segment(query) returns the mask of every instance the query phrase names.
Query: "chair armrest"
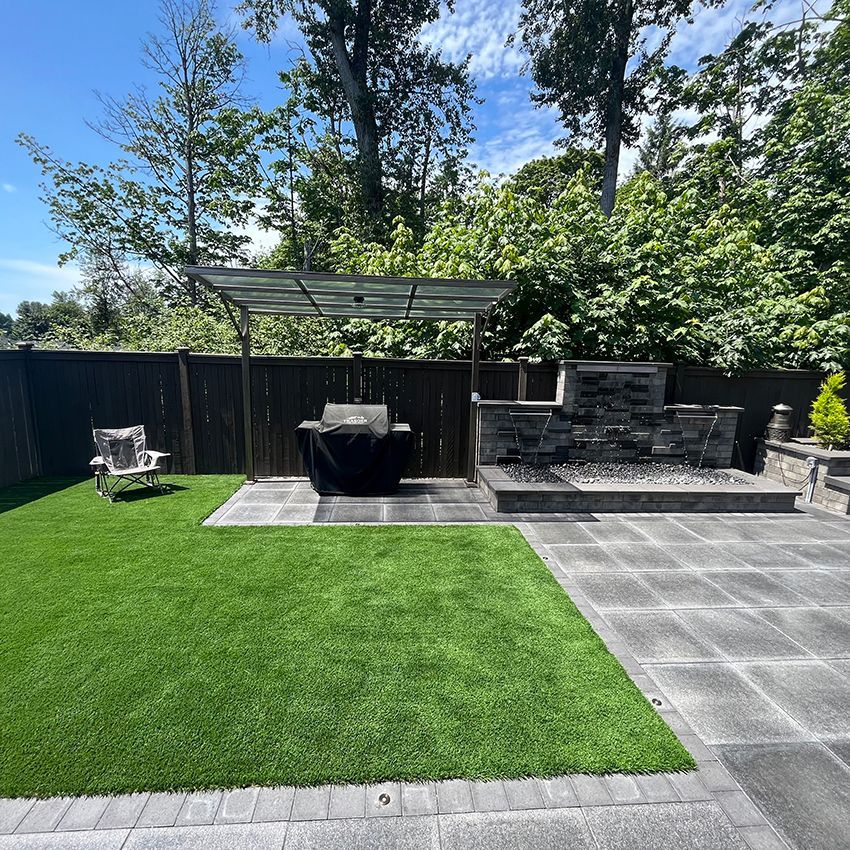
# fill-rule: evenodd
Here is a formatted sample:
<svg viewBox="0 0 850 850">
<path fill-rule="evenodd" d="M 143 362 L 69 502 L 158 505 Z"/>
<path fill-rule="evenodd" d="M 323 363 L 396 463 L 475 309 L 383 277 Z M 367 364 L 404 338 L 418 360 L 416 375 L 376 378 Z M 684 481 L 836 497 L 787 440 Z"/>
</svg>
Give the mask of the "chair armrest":
<svg viewBox="0 0 850 850">
<path fill-rule="evenodd" d="M 101 466 L 105 465 L 105 460 L 101 456 L 93 457 L 89 463 L 90 466 Z"/>
<path fill-rule="evenodd" d="M 165 453 L 154 451 L 148 450 L 146 453 L 151 460 L 152 463 L 157 463 L 160 458 L 166 458 L 171 456 L 171 453 Z"/>
</svg>

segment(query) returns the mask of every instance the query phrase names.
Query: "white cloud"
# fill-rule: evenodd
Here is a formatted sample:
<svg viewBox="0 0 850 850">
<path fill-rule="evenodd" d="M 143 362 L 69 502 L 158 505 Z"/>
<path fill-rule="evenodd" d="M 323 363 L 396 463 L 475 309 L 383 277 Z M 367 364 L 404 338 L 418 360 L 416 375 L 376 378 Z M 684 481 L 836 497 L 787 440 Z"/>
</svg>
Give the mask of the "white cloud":
<svg viewBox="0 0 850 850">
<path fill-rule="evenodd" d="M 471 54 L 470 69 L 473 76 L 479 79 L 516 76 L 525 60 L 522 54 L 515 48 L 505 46 L 506 39 L 515 30 L 519 16 L 520 4 L 515 0 L 465 0 L 458 4 L 456 13 L 452 14 L 445 8 L 438 20 L 424 29 L 421 36 L 422 40 L 442 51 L 445 58 L 454 61 L 461 61 Z"/>
<path fill-rule="evenodd" d="M 13 193 L 17 191 L 16 186 L 7 182 L 1 184 L 4 192 L 9 193 Z"/>
<path fill-rule="evenodd" d="M 53 291 L 71 289 L 80 283 L 79 270 L 74 266 L 62 267 L 25 259 L 11 258 L 0 258 L 0 312 L 13 313 L 20 302 L 24 300 L 49 300 Z"/>
<path fill-rule="evenodd" d="M 34 276 L 53 279 L 57 284 L 62 283 L 68 286 L 75 285 L 79 280 L 79 271 L 73 267 L 61 267 L 23 259 L 0 258 L 0 268 L 12 272 L 17 272 L 24 276 Z"/>
<path fill-rule="evenodd" d="M 535 158 L 556 153 L 554 142 L 556 135 L 540 127 L 526 125 L 504 130 L 496 136 L 476 145 L 473 151 L 473 158 L 478 166 L 486 170 L 495 176 L 501 174 L 512 174 L 529 161 Z"/>
</svg>

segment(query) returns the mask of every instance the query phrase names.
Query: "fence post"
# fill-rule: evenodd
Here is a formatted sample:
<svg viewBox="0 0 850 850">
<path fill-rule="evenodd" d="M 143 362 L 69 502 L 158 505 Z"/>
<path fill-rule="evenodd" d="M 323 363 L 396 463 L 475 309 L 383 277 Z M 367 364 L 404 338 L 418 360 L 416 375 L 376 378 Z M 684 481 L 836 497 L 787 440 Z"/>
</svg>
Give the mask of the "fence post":
<svg viewBox="0 0 850 850">
<path fill-rule="evenodd" d="M 177 348 L 178 366 L 180 387 L 183 429 L 181 442 L 184 465 L 183 473 L 192 475 L 196 474 L 196 459 L 192 413 L 190 377 L 188 359 L 190 348 L 182 346 Z"/>
<path fill-rule="evenodd" d="M 353 358 L 352 399 L 354 404 L 358 404 L 363 402 L 362 361 L 362 352 L 352 352 Z"/>
<path fill-rule="evenodd" d="M 517 399 L 524 402 L 527 398 L 528 368 L 529 357 L 518 357 L 519 366 Z"/>
<path fill-rule="evenodd" d="M 39 476 L 43 474 L 42 460 L 40 448 L 40 434 L 36 415 L 35 398 L 33 390 L 30 366 L 30 353 L 35 347 L 34 341 L 17 342 L 17 347 L 24 359 L 23 374 L 23 385 L 26 395 L 26 403 L 29 413 L 30 426 L 32 435 L 32 446 L 35 476 Z"/>
</svg>

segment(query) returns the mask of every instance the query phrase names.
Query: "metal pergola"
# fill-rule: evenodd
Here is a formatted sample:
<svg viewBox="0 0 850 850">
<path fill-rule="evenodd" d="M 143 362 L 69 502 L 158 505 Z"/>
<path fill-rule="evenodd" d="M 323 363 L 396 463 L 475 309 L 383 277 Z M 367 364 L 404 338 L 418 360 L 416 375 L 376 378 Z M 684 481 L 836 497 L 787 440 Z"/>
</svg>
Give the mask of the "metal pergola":
<svg viewBox="0 0 850 850">
<path fill-rule="evenodd" d="M 243 420 L 247 480 L 255 481 L 251 403 L 250 366 L 250 314 L 299 316 L 315 318 L 351 318 L 447 321 L 472 321 L 474 326 L 471 372 L 471 390 L 467 479 L 472 484 L 475 478 L 476 428 L 481 338 L 486 317 L 495 304 L 513 290 L 516 285 L 514 281 L 467 280 L 335 274 L 323 273 L 191 266 L 186 268 L 186 276 L 219 295 L 241 339 L 242 357 Z"/>
</svg>

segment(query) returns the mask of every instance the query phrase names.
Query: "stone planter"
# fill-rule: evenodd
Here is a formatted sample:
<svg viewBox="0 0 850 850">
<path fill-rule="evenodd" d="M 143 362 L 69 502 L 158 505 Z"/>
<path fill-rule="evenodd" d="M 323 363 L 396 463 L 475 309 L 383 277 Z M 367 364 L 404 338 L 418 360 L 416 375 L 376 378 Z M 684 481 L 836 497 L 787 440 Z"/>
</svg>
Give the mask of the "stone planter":
<svg viewBox="0 0 850 850">
<path fill-rule="evenodd" d="M 786 442 L 763 440 L 759 442 L 755 465 L 755 473 L 795 489 L 805 498 L 809 480 L 810 469 L 808 458 L 814 458 L 817 468 L 817 476 L 812 498 L 813 502 L 830 510 L 843 514 L 850 514 L 850 451 L 832 451 L 821 448 L 814 441 L 806 439 L 796 439 Z"/>
</svg>

